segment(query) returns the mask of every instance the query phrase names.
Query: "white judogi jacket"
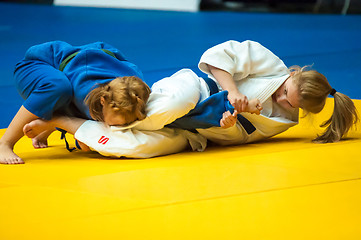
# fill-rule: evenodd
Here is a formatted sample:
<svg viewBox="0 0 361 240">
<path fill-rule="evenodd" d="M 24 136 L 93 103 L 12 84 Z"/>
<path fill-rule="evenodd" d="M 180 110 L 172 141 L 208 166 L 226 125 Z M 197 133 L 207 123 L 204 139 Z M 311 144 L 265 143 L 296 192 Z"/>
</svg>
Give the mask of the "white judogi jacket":
<svg viewBox="0 0 361 240">
<path fill-rule="evenodd" d="M 210 73 L 208 65 L 214 66 L 230 73 L 235 81 L 239 91 L 245 95 L 250 99 L 258 98 L 262 104 L 263 108 L 260 115 L 256 115 L 247 113 L 240 113 L 245 117 L 256 127 L 256 131 L 249 135 L 238 121 L 232 128 L 224 129 L 218 127 L 214 127 L 207 129 L 196 129 L 205 137 L 219 144 L 225 145 L 247 143 L 270 137 L 284 131 L 298 123 L 298 108 L 291 112 L 285 110 L 276 103 L 272 102 L 272 95 L 291 74 L 283 62 L 277 56 L 257 42 L 249 41 L 240 42 L 234 41 L 227 41 L 227 42 L 217 45 L 207 50 L 202 56 L 199 63 L 199 68 L 218 84 L 219 90 L 222 90 L 220 86 L 212 74 Z"/>
<path fill-rule="evenodd" d="M 89 120 L 82 124 L 75 134 L 75 138 L 84 143 L 94 150 L 105 156 L 137 158 L 146 158 L 174 153 L 182 151 L 190 147 L 195 151 L 204 151 L 207 141 L 205 137 L 195 133 L 180 129 L 164 128 L 164 126 L 183 116 L 196 106 L 198 102 L 209 96 L 209 92 L 208 87 L 204 80 L 188 69 L 182 69 L 176 73 L 153 84 L 151 93 L 146 107 L 147 116 L 144 120 L 135 122 L 126 127 L 108 127 L 103 123 Z"/>
</svg>

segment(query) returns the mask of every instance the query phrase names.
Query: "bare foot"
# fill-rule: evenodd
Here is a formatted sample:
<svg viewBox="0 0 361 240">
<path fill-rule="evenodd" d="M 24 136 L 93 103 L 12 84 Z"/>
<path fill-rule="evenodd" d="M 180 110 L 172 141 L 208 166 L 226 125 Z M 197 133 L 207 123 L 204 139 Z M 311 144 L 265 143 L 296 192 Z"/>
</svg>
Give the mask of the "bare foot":
<svg viewBox="0 0 361 240">
<path fill-rule="evenodd" d="M 18 156 L 13 152 L 12 148 L 4 144 L 1 144 L 0 142 L 0 164 L 24 164 L 24 161 Z"/>
<path fill-rule="evenodd" d="M 44 139 L 45 138 L 41 138 L 41 134 L 44 132 L 54 131 L 54 127 L 46 121 L 40 119 L 36 119 L 25 125 L 23 128 L 24 135 L 25 135 L 30 138 L 35 138 L 39 136 L 40 139 Z M 47 137 L 46 138 L 47 140 Z"/>
<path fill-rule="evenodd" d="M 36 136 L 37 137 L 32 138 L 32 143 L 34 148 L 37 149 L 42 148 L 46 148 L 48 147 L 48 143 L 47 140 L 49 136 L 53 131 L 54 130 L 49 130 L 45 131 Z"/>
</svg>

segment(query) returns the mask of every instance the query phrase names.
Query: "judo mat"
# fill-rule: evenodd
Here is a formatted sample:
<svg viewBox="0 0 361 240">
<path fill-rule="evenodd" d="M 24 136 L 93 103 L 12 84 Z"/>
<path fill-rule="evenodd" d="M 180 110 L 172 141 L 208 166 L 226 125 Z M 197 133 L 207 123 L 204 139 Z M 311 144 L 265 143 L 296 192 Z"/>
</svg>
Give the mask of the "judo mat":
<svg viewBox="0 0 361 240">
<path fill-rule="evenodd" d="M 269 240 L 290 239 L 361 239 L 361 160 L 360 155 L 361 131 L 352 130 L 345 141 L 329 144 L 315 144 L 310 141 L 321 129 L 316 126 L 320 123 L 319 117 L 327 117 L 331 111 L 333 99 L 329 100 L 325 112 L 311 120 L 306 117 L 299 125 L 271 139 L 246 145 L 222 147 L 215 146 L 207 148 L 205 152 L 186 152 L 148 159 L 109 159 L 95 153 L 67 152 L 58 132 L 50 136 L 50 148 L 33 150 L 30 139 L 22 138 L 14 150 L 27 162 L 22 165 L 0 165 L 0 239 L 142 239 L 166 240 L 173 239 L 265 239 Z M 357 108 L 361 111 L 361 100 L 356 100 Z"/>
<path fill-rule="evenodd" d="M 147 159 L 109 159 L 96 153 L 68 152 L 58 132 L 52 134 L 49 140 L 50 148 L 33 150 L 30 139 L 22 138 L 15 147 L 15 152 L 25 160 L 25 165 L 0 165 L 0 240 L 35 239 L 155 239 L 244 239 L 248 240 L 311 239 L 340 239 L 355 240 L 361 239 L 361 160 L 360 153 L 361 141 L 360 124 L 350 132 L 345 140 L 330 144 L 313 144 L 310 140 L 322 131 L 318 126 L 332 113 L 333 98 L 329 98 L 324 112 L 311 118 L 302 118 L 299 125 L 275 137 L 256 143 L 229 147 L 211 146 L 203 152 L 186 152 Z M 153 81 L 168 76 L 182 68 L 190 68 L 198 73 L 197 64 L 202 53 L 209 47 L 230 39 L 241 41 L 248 39 L 259 41 L 283 59 L 287 65 L 310 64 L 327 76 L 333 87 L 353 98 L 359 112 L 361 111 L 360 88 L 361 62 L 360 31 L 361 16 L 290 14 L 270 14 L 219 12 L 182 13 L 172 12 L 82 8 L 0 3 L 0 78 L 1 136 L 22 102 L 15 89 L 12 80 L 12 71 L 15 64 L 30 46 L 47 41 L 62 40 L 78 45 L 95 41 L 105 41 L 117 47 L 143 70 L 146 79 Z"/>
</svg>

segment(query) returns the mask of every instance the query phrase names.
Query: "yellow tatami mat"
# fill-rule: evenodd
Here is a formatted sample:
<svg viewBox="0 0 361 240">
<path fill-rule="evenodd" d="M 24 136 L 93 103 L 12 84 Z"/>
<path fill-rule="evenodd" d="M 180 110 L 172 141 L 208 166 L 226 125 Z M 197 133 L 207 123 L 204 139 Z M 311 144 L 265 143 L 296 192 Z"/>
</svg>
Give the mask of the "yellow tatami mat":
<svg viewBox="0 0 361 240">
<path fill-rule="evenodd" d="M 0 165 L 0 240 L 46 239 L 50 240 L 63 239 L 129 239 L 154 240 L 197 239 L 288 240 L 304 239 L 331 240 L 361 240 L 361 124 L 349 133 L 347 140 L 331 144 L 315 144 L 310 141 L 321 130 L 317 126 L 330 115 L 333 100 L 329 99 L 326 110 L 311 120 L 306 118 L 297 126 L 280 135 L 262 142 L 239 146 L 222 147 L 212 146 L 204 152 L 187 152 L 149 159 L 128 159 L 116 160 L 103 157 L 95 153 L 67 152 L 58 132 L 50 136 L 50 148 L 36 150 L 31 147 L 31 140 L 24 138 L 16 145 L 15 152 L 26 161 L 24 165 Z M 361 100 L 354 100 L 360 113 Z"/>
</svg>

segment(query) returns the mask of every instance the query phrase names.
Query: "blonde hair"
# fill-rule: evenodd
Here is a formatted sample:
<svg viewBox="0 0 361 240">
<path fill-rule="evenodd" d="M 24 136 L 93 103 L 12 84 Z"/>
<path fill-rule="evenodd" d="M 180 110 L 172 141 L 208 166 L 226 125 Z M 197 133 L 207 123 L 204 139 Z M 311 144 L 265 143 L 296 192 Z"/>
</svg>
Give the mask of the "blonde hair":
<svg viewBox="0 0 361 240">
<path fill-rule="evenodd" d="M 100 121 L 104 121 L 103 111 L 102 113 L 103 106 L 100 100 L 103 96 L 106 104 L 111 107 L 115 114 L 120 114 L 124 116 L 128 124 L 132 122 L 134 119 L 141 120 L 146 117 L 145 107 L 151 91 L 149 87 L 139 78 L 135 76 L 126 76 L 124 77 L 118 77 L 107 83 L 101 84 L 87 95 L 85 102 L 88 105 L 90 114 L 93 119 Z"/>
<path fill-rule="evenodd" d="M 326 100 L 329 94 L 333 93 L 334 101 L 334 107 L 332 116 L 326 121 L 319 126 L 326 127 L 325 131 L 320 135 L 319 135 L 313 140 L 314 142 L 327 143 L 339 141 L 359 119 L 356 108 L 352 100 L 347 96 L 339 92 L 334 92 L 326 77 L 320 73 L 314 70 L 307 70 L 308 65 L 304 67 L 294 66 L 289 69 L 295 74 L 293 76 L 298 87 L 300 99 L 300 106 L 306 113 L 319 113 L 324 108 Z"/>
</svg>

